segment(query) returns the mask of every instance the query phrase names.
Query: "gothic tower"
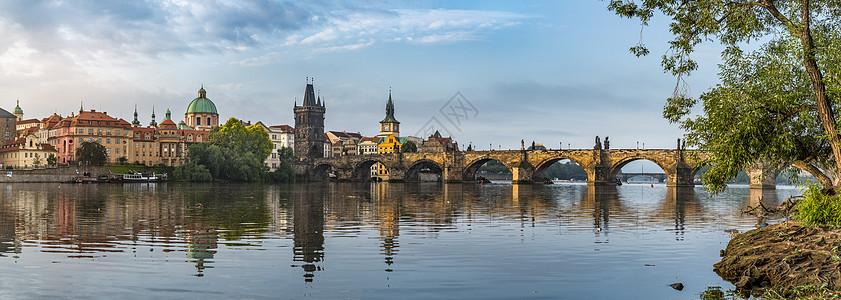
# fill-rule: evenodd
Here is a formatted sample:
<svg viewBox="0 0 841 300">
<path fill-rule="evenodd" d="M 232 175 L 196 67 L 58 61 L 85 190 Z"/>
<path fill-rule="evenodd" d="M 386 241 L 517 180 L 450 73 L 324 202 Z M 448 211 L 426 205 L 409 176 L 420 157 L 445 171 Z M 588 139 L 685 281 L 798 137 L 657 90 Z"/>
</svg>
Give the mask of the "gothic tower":
<svg viewBox="0 0 841 300">
<path fill-rule="evenodd" d="M 400 122 L 395 119 L 394 114 L 394 106 L 391 95 L 391 91 L 389 91 L 389 96 L 386 107 L 386 115 L 384 119 L 380 123 L 380 137 L 385 137 L 389 135 L 394 135 L 395 137 L 399 137 L 399 126 Z"/>
<path fill-rule="evenodd" d="M 308 160 L 323 157 L 323 151 L 325 142 L 324 119 L 326 108 L 320 98 L 316 98 L 313 85 L 308 78 L 303 100 L 301 107 L 294 104 L 295 122 L 295 129 L 294 154 L 300 159 Z"/>
</svg>

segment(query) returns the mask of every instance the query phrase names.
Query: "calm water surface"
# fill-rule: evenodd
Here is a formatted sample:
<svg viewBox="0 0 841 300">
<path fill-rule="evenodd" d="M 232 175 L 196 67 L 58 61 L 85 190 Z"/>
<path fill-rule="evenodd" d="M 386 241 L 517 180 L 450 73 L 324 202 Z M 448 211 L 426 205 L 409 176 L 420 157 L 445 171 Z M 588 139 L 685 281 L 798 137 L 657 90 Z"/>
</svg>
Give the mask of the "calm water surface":
<svg viewBox="0 0 841 300">
<path fill-rule="evenodd" d="M 317 184 L 277 185 L 167 183 L 110 185 L 0 184 L 0 298 L 146 298 L 483 299 L 695 299 L 708 286 L 732 287 L 711 270 L 730 237 L 726 229 L 750 230 L 763 221 L 739 212 L 760 199 L 767 205 L 775 205 L 800 191 L 785 187 L 763 192 L 736 185 L 712 199 L 703 188 L 667 188 L 662 185 L 628 185 L 612 188 L 596 188 L 573 184 L 513 186 L 509 184 Z M 681 281 L 687 288 L 676 292 L 668 284 Z"/>
</svg>

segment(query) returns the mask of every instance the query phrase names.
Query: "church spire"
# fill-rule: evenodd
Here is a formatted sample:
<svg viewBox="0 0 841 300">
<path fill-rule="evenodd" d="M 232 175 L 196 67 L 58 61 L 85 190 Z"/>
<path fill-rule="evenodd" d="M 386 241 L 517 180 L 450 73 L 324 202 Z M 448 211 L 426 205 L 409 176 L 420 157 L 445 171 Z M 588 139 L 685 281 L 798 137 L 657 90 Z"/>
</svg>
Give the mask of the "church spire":
<svg viewBox="0 0 841 300">
<path fill-rule="evenodd" d="M 156 127 L 157 125 L 156 121 L 155 121 L 154 104 L 153 107 L 151 117 L 150 127 Z"/>
<path fill-rule="evenodd" d="M 132 122 L 132 125 L 135 126 L 140 126 L 140 121 L 138 119 L 137 105 L 135 102 L 134 119 Z"/>
<path fill-rule="evenodd" d="M 394 106 L 391 94 L 391 91 L 389 91 L 389 96 L 386 107 L 386 117 L 379 123 L 399 123 L 394 116 Z"/>
</svg>

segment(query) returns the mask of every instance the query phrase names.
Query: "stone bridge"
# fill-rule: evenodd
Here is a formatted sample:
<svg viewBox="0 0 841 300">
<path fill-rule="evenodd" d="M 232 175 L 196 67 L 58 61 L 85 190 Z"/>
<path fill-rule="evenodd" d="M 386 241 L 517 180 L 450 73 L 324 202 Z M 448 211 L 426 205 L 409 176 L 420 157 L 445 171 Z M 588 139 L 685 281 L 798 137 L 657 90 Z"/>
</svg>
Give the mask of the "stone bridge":
<svg viewBox="0 0 841 300">
<path fill-rule="evenodd" d="M 301 162 L 296 168 L 299 175 L 305 176 L 309 180 L 317 181 L 333 178 L 340 181 L 361 181 L 370 180 L 370 167 L 379 162 L 389 171 L 389 181 L 417 181 L 419 172 L 424 169 L 439 170 L 444 182 L 464 182 L 475 181 L 475 174 L 480 167 L 490 160 L 495 160 L 505 165 L 512 173 L 512 183 L 517 184 L 540 182 L 544 181 L 544 172 L 553 164 L 561 160 L 568 159 L 583 167 L 588 176 L 587 185 L 615 185 L 617 175 L 624 166 L 633 161 L 640 160 L 647 160 L 656 164 L 664 171 L 668 186 L 694 186 L 694 176 L 703 165 L 707 154 L 694 150 L 658 149 L 572 149 L 570 150 L 519 150 L 497 151 L 461 151 L 437 153 L 405 153 L 356 155 L 314 159 Z M 745 170 L 750 178 L 751 188 L 773 188 L 778 171 L 760 166 Z"/>
</svg>

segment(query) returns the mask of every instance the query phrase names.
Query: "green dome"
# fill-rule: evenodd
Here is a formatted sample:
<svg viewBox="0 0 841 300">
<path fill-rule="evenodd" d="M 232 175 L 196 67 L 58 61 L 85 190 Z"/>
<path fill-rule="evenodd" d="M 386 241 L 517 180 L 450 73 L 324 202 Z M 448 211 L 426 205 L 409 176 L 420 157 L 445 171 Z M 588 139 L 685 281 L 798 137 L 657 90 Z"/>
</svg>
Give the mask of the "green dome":
<svg viewBox="0 0 841 300">
<path fill-rule="evenodd" d="M 24 113 L 22 109 L 19 105 L 19 101 L 13 111 L 13 114 L 22 114 Z"/>
<path fill-rule="evenodd" d="M 218 114 L 215 104 L 209 99 L 204 97 L 198 97 L 193 100 L 188 106 L 186 114 L 197 113 L 207 113 Z"/>
</svg>

